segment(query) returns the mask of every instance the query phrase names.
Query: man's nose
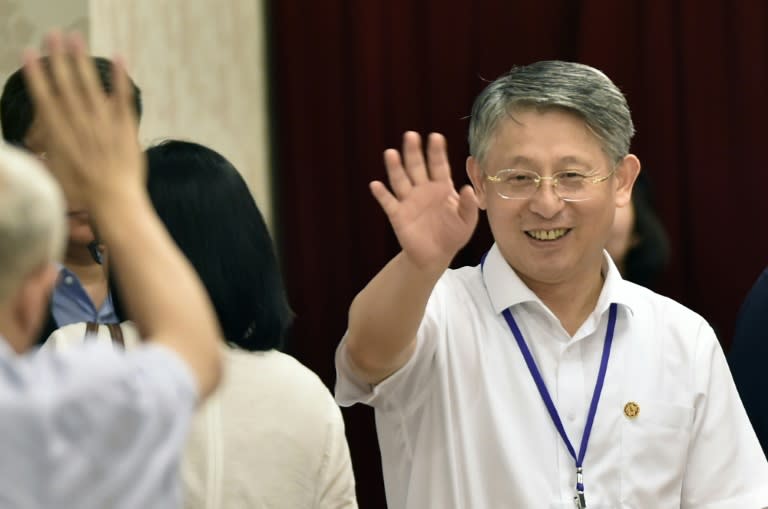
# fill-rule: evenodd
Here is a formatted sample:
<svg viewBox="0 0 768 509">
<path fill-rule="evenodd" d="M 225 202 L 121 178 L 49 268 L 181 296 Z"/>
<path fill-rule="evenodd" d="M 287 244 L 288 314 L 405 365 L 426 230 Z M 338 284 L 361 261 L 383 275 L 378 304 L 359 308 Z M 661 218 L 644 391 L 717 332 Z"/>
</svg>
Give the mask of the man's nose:
<svg viewBox="0 0 768 509">
<path fill-rule="evenodd" d="M 529 206 L 530 210 L 544 218 L 550 219 L 560 212 L 564 206 L 565 202 L 558 196 L 554 182 L 551 177 L 542 177 L 538 187 L 529 201 Z"/>
</svg>

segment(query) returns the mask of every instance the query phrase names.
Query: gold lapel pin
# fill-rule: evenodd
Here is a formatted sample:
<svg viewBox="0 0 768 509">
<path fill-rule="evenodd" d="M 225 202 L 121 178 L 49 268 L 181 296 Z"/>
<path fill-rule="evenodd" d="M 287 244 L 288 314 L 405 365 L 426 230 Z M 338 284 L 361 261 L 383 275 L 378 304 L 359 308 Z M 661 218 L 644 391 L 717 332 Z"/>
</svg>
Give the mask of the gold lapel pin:
<svg viewBox="0 0 768 509">
<path fill-rule="evenodd" d="M 624 407 L 624 412 L 625 416 L 631 419 L 635 418 L 639 415 L 640 409 L 639 405 L 635 402 L 631 401 L 626 403 Z"/>
</svg>

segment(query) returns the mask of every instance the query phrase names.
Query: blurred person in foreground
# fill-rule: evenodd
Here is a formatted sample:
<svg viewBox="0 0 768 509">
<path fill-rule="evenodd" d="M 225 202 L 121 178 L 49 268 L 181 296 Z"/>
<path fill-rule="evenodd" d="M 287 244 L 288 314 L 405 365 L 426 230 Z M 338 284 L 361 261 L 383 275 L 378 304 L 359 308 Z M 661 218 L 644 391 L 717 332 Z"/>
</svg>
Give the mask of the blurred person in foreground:
<svg viewBox="0 0 768 509">
<path fill-rule="evenodd" d="M 221 377 L 220 331 L 204 288 L 152 210 L 144 188 L 145 160 L 137 142 L 137 120 L 131 105 L 129 82 L 121 64 L 115 65 L 115 91 L 109 98 L 102 89 L 81 37 L 52 33 L 46 40 L 51 71 L 45 71 L 35 51 L 26 52 L 24 70 L 48 153 L 49 168 L 66 194 L 83 201 L 103 239 L 118 251 L 112 260 L 125 302 L 147 344 L 127 354 L 95 343 L 64 354 L 53 351 L 30 351 L 42 322 L 58 272 L 56 264 L 64 248 L 66 231 L 63 193 L 37 160 L 14 149 L 4 147 L 0 154 L 0 414 L 0 507 L 20 508 L 98 509 L 111 508 L 171 508 L 180 506 L 179 464 L 194 407 L 214 390 Z"/>
</svg>

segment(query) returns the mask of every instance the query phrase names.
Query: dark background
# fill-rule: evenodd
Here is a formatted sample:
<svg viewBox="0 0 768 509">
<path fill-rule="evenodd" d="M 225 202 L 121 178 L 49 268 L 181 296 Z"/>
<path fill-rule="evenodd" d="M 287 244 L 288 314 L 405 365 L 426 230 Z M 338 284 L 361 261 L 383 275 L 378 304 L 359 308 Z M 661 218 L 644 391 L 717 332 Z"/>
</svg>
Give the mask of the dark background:
<svg viewBox="0 0 768 509">
<path fill-rule="evenodd" d="M 456 186 L 469 182 L 465 174 L 467 117 L 474 97 L 485 84 L 513 66 L 544 59 L 576 60 L 602 69 L 626 93 L 638 131 L 632 145 L 653 185 L 658 210 L 672 242 L 672 261 L 658 290 L 696 310 L 713 324 L 727 350 L 738 308 L 750 285 L 767 263 L 768 245 L 762 220 L 768 198 L 765 143 L 768 114 L 768 1 L 638 0 L 476 0 L 276 0 L 269 7 L 277 237 L 290 297 L 297 316 L 289 350 L 333 387 L 333 352 L 345 329 L 347 309 L 354 296 L 399 248 L 384 215 L 366 188 L 369 180 L 385 178 L 381 154 L 387 147 L 399 147 L 403 130 L 440 131 L 447 137 Z M 372 410 L 359 405 L 344 412 L 362 509 L 385 507 Z M 474 239 L 460 254 L 453 265 L 475 264 L 492 240 L 483 218 Z"/>
</svg>

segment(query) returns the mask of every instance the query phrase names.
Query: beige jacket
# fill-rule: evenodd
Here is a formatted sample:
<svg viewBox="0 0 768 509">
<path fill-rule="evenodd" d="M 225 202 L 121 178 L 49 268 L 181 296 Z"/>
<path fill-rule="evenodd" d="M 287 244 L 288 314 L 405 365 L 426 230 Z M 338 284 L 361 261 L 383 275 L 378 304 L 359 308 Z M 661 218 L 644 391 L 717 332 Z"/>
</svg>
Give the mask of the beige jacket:
<svg viewBox="0 0 768 509">
<path fill-rule="evenodd" d="M 199 410 L 193 424 L 182 467 L 186 509 L 352 509 L 357 507 L 354 480 L 342 416 L 329 391 L 317 376 L 292 357 L 276 351 L 254 353 L 227 348 L 225 379 L 217 392 Z M 82 323 L 61 327 L 51 335 L 44 348 L 65 349 L 85 340 L 86 326 Z M 139 342 L 135 328 L 129 321 L 121 326 L 124 344 L 129 348 Z M 89 340 L 110 342 L 110 331 L 102 325 L 96 334 L 89 335 Z"/>
</svg>

